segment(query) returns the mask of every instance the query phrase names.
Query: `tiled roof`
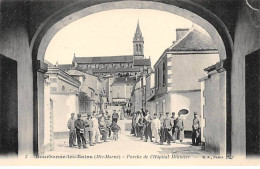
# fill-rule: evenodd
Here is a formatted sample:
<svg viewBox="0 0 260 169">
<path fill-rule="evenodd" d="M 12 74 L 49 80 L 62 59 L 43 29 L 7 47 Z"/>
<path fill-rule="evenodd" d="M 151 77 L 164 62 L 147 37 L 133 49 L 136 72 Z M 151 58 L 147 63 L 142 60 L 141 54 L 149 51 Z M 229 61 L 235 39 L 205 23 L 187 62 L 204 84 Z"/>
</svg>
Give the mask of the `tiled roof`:
<svg viewBox="0 0 260 169">
<path fill-rule="evenodd" d="M 169 51 L 200 51 L 213 50 L 217 50 L 217 48 L 214 42 L 209 35 L 207 35 L 194 27 L 189 31 L 190 32 L 178 41 L 171 47 L 170 47 Z"/>
<path fill-rule="evenodd" d="M 73 63 L 77 62 L 75 63 L 126 63 L 133 62 L 133 55 L 124 55 L 122 56 L 113 56 L 97 57 L 74 57 L 73 62 Z"/>
<path fill-rule="evenodd" d="M 117 77 L 113 83 L 114 84 L 129 83 L 127 84 L 131 83 L 129 84 L 135 84 L 136 82 L 136 77 L 126 77 L 128 78 L 124 77 L 119 77 L 118 79 Z"/>
<path fill-rule="evenodd" d="M 71 69 L 74 69 L 74 66 L 71 64 L 60 64 L 58 65 L 59 69 L 60 69 L 64 71 L 67 71 Z"/>
<path fill-rule="evenodd" d="M 134 66 L 151 66 L 151 60 L 149 59 L 137 59 L 139 60 L 134 60 Z"/>
<path fill-rule="evenodd" d="M 111 68 L 109 69 L 92 69 L 92 72 L 94 73 L 98 73 L 101 72 L 99 73 L 106 72 L 110 73 L 123 72 L 139 72 L 140 70 L 140 68 Z"/>
</svg>

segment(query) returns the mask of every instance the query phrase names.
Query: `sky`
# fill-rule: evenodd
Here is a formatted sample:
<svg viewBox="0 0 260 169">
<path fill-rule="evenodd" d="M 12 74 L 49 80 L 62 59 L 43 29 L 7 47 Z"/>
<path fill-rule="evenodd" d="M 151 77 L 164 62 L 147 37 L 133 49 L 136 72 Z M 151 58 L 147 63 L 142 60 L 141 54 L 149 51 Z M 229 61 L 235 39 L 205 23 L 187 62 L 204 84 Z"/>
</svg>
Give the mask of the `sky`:
<svg viewBox="0 0 260 169">
<path fill-rule="evenodd" d="M 165 49 L 172 45 L 172 43 L 176 38 L 176 28 L 192 28 L 192 22 L 182 17 L 166 12 L 147 9 L 119 9 L 115 10 L 104 11 L 90 15 L 75 21 L 62 29 L 54 36 L 49 44 L 45 54 L 45 59 L 54 64 L 58 61 L 59 64 L 71 64 L 75 52 L 76 57 L 110 56 L 127 55 L 133 55 L 133 43 L 132 43 L 138 20 L 139 20 L 140 27 L 144 38 L 144 54 L 146 58 L 150 57 L 152 66 L 153 66 Z"/>
</svg>

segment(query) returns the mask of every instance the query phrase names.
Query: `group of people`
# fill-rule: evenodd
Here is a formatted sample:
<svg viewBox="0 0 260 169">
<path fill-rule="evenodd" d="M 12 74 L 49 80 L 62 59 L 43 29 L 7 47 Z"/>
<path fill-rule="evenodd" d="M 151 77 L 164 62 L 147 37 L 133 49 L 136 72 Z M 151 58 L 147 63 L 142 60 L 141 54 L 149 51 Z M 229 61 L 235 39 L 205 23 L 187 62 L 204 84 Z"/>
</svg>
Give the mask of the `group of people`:
<svg viewBox="0 0 260 169">
<path fill-rule="evenodd" d="M 172 112 L 171 118 L 169 112 L 166 112 L 166 118 L 161 112 L 159 115 L 156 113 L 152 115 L 151 116 L 148 110 L 145 111 L 144 112 L 142 108 L 141 111 L 135 112 L 133 113 L 132 122 L 132 128 L 131 132 L 134 136 L 139 137 L 146 142 L 147 142 L 149 138 L 151 142 L 156 142 L 157 143 L 161 145 L 165 142 L 169 145 L 171 144 L 171 140 L 174 144 L 178 139 L 181 143 L 182 142 L 184 138 L 184 123 L 180 112 L 178 113 L 178 117 L 175 117 L 175 112 Z M 196 112 L 194 112 L 194 116 L 192 128 L 192 145 L 199 145 L 200 143 L 200 123 Z M 154 137 L 154 141 L 153 140 Z"/>
<path fill-rule="evenodd" d="M 92 114 L 90 113 L 87 114 L 87 119 L 83 120 L 81 116 L 81 114 L 77 114 L 77 120 L 75 117 L 75 113 L 71 113 L 71 117 L 68 121 L 67 126 L 70 131 L 69 132 L 69 146 L 71 147 L 76 146 L 80 149 L 82 148 L 80 147 L 87 148 L 87 143 L 91 146 L 93 146 L 98 143 L 102 140 L 104 140 L 104 142 L 107 142 L 107 139 L 112 137 L 113 141 L 118 139 L 118 133 L 120 130 L 120 128 L 117 122 L 119 118 L 119 114 L 114 110 L 114 112 L 112 115 L 112 119 L 108 112 L 104 113 L 103 111 L 98 114 L 98 113 L 93 112 Z M 76 142 L 77 139 L 77 144 Z"/>
</svg>

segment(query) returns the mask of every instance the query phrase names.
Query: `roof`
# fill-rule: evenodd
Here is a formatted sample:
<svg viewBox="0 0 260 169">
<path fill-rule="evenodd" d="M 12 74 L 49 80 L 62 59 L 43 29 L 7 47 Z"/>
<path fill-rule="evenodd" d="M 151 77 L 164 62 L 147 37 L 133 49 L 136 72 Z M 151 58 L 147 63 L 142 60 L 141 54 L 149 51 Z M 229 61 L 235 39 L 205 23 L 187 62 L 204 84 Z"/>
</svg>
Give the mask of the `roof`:
<svg viewBox="0 0 260 169">
<path fill-rule="evenodd" d="M 134 60 L 134 66 L 151 66 L 151 60 L 149 59 L 137 59 L 139 60 Z"/>
<path fill-rule="evenodd" d="M 119 84 L 126 83 L 135 84 L 136 82 L 136 77 L 126 77 L 128 78 L 124 77 L 118 77 L 120 78 L 116 78 L 113 83 L 114 84 Z"/>
<path fill-rule="evenodd" d="M 64 71 L 67 71 L 71 69 L 74 69 L 74 66 L 71 64 L 60 64 L 58 65 L 59 69 L 60 69 Z"/>
<path fill-rule="evenodd" d="M 135 34 L 134 35 L 133 41 L 143 41 L 142 33 L 140 28 L 139 21 L 138 21 Z"/>
<path fill-rule="evenodd" d="M 169 51 L 200 51 L 213 50 L 217 50 L 217 48 L 214 42 L 209 35 L 206 34 L 193 27 L 183 38 L 178 41 L 171 47 L 170 47 Z"/>
<path fill-rule="evenodd" d="M 139 72 L 140 70 L 140 68 L 112 68 L 108 69 L 92 69 L 92 72 L 95 73 L 102 72 L 100 73 L 105 72 L 111 73 L 122 72 Z"/>
<path fill-rule="evenodd" d="M 133 55 L 123 55 L 121 56 L 112 56 L 90 57 L 74 57 L 73 62 L 73 63 L 77 62 L 75 63 L 124 63 L 122 62 L 126 63 L 133 62 Z"/>
</svg>

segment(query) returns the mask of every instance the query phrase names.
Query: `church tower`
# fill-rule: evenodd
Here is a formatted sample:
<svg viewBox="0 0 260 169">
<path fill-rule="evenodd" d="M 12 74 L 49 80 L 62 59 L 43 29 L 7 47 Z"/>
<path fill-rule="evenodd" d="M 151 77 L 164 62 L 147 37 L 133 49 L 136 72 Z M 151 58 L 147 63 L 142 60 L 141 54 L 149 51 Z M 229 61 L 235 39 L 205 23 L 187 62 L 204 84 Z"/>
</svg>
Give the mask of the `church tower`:
<svg viewBox="0 0 260 169">
<path fill-rule="evenodd" d="M 143 53 L 144 46 L 144 42 L 141 30 L 139 25 L 139 21 L 138 20 L 136 31 L 134 35 L 133 42 L 133 52 L 134 58 L 135 60 L 139 59 L 143 59 L 144 57 L 144 51 Z"/>
</svg>

